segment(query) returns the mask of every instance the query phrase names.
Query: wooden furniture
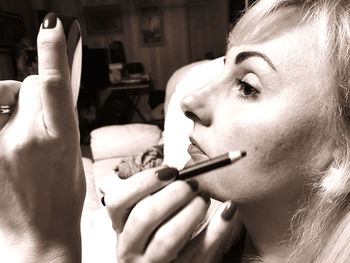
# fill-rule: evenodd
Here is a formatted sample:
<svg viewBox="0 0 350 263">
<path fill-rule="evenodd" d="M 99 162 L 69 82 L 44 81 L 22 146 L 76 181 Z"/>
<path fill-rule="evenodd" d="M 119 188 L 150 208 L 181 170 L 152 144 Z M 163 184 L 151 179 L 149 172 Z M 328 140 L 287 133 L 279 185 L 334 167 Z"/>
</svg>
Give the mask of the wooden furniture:
<svg viewBox="0 0 350 263">
<path fill-rule="evenodd" d="M 116 104 L 116 100 L 119 100 L 119 103 L 127 105 L 127 109 L 126 110 L 128 115 L 134 112 L 141 118 L 143 122 L 147 122 L 146 118 L 142 112 L 138 107 L 138 103 L 142 95 L 148 94 L 152 88 L 152 81 L 148 79 L 124 79 L 116 84 L 112 84 L 105 89 L 99 92 L 99 102 L 98 109 L 109 108 L 107 107 L 114 109 L 107 104 Z M 128 122 L 128 116 L 121 116 L 123 117 L 121 122 Z M 119 112 L 113 112 L 118 116 Z"/>
</svg>

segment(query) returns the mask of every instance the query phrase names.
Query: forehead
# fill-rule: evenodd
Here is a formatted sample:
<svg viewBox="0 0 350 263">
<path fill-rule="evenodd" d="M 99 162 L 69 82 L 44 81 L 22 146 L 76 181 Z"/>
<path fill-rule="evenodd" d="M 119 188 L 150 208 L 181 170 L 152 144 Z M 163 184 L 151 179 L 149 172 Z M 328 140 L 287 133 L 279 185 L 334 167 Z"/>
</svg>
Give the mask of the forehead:
<svg viewBox="0 0 350 263">
<path fill-rule="evenodd" d="M 296 8 L 289 7 L 287 8 L 282 8 L 272 13 L 261 14 L 257 14 L 253 12 L 253 10 L 248 11 L 236 25 L 230 33 L 228 40 L 228 49 L 233 45 L 238 45 L 242 43 L 249 44 L 266 41 L 269 39 L 275 38 L 282 35 L 286 32 L 301 26 L 302 20 L 300 13 L 298 12 Z"/>
<path fill-rule="evenodd" d="M 282 8 L 268 15 L 257 17 L 248 12 L 232 31 L 229 36 L 227 50 L 227 57 L 232 59 L 232 55 L 248 49 L 261 51 L 271 60 L 276 67 L 284 66 L 297 67 L 304 71 L 311 70 L 315 73 L 325 75 L 329 68 L 326 62 L 325 54 L 324 33 L 322 21 L 311 20 L 305 21 L 295 7 L 289 7 L 287 8 Z"/>
</svg>

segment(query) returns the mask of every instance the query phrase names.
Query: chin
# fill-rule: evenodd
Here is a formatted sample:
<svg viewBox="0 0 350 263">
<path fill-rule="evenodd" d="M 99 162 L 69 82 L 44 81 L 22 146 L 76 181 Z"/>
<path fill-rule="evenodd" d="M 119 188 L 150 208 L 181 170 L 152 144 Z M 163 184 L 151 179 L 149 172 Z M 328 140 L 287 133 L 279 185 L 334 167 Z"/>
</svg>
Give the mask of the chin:
<svg viewBox="0 0 350 263">
<path fill-rule="evenodd" d="M 233 192 L 227 189 L 228 188 L 225 189 L 221 183 L 217 179 L 217 171 L 214 171 L 216 170 L 205 173 L 206 174 L 201 174 L 190 179 L 188 180 L 196 180 L 199 184 L 199 191 L 203 191 L 207 192 L 210 196 L 212 198 L 216 199 L 220 201 L 225 201 L 229 199 L 228 196 L 229 196 L 228 191 L 231 193 Z M 194 163 L 190 164 L 188 165 L 193 165 Z"/>
<path fill-rule="evenodd" d="M 207 191 L 211 198 L 221 201 L 224 201 L 234 199 L 240 199 L 239 193 L 246 195 L 242 191 L 241 185 L 243 179 L 241 172 L 236 172 L 243 170 L 235 167 L 233 170 L 231 165 L 219 168 L 193 177 L 188 180 L 196 180 L 199 184 L 199 191 Z M 185 167 L 188 167 L 209 159 L 208 155 L 200 154 L 196 154 L 190 153 L 191 159 L 186 163 Z M 236 166 L 240 164 L 234 164 Z"/>
</svg>

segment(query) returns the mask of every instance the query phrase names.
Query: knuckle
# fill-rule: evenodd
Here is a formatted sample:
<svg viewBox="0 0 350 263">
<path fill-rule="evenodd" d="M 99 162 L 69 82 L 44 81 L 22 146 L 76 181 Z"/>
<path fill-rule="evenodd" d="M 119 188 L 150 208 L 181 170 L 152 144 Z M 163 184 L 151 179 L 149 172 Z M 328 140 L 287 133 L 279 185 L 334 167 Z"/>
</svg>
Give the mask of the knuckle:
<svg viewBox="0 0 350 263">
<path fill-rule="evenodd" d="M 68 87 L 68 80 L 64 78 L 60 75 L 46 75 L 44 76 L 40 76 L 41 78 L 41 84 L 45 87 L 50 87 L 50 89 L 55 90 L 60 90 Z"/>
<path fill-rule="evenodd" d="M 172 249 L 175 245 L 176 244 L 173 238 L 169 238 L 170 234 L 165 232 L 167 231 L 162 231 L 162 229 L 159 229 L 155 235 L 154 240 L 157 248 L 159 246 L 163 248 L 161 249 L 168 250 Z"/>
<path fill-rule="evenodd" d="M 185 185 L 186 185 L 188 184 L 184 181 L 180 180 L 178 180 L 174 181 L 171 185 L 173 187 L 177 189 L 183 189 Z"/>
<path fill-rule="evenodd" d="M 206 200 L 201 196 L 197 196 L 193 199 L 192 204 L 197 211 L 198 209 L 198 212 L 202 212 L 206 211 L 208 206 L 210 205 L 208 201 L 207 203 Z"/>
<path fill-rule="evenodd" d="M 158 253 L 152 257 L 151 262 L 162 262 L 166 259 L 167 260 L 172 260 L 176 258 L 178 254 L 177 243 L 171 238 L 169 238 L 169 235 L 161 234 L 159 232 L 159 237 L 157 232 L 154 238 L 154 246 L 158 248 Z"/>
<path fill-rule="evenodd" d="M 142 260 L 141 255 L 133 251 L 133 248 L 125 244 L 123 243 L 125 242 L 117 242 L 116 253 L 117 262 L 120 263 L 129 263 L 144 262 L 146 261 Z"/>
<path fill-rule="evenodd" d="M 144 202 L 139 202 L 133 209 L 131 212 L 130 220 L 132 221 L 131 223 L 132 225 L 136 225 L 146 227 L 151 224 L 152 220 L 153 219 L 156 212 L 156 210 L 154 206 L 150 206 L 145 204 L 148 202 L 142 201 Z"/>
<path fill-rule="evenodd" d="M 168 187 L 171 195 L 178 198 L 194 194 L 194 193 L 189 185 L 189 184 L 184 181 L 182 181 L 178 180 L 169 185 Z"/>
</svg>

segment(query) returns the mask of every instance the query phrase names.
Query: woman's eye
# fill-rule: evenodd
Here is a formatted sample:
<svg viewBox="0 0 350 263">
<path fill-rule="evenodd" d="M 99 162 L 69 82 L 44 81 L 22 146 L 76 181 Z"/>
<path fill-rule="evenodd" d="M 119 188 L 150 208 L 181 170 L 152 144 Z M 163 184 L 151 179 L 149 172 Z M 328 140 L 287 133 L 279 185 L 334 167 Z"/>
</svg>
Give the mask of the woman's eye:
<svg viewBox="0 0 350 263">
<path fill-rule="evenodd" d="M 238 89 L 240 93 L 239 94 L 240 97 L 246 99 L 254 99 L 258 97 L 259 93 L 259 91 L 252 86 L 245 82 L 241 80 L 237 80 Z"/>
</svg>

